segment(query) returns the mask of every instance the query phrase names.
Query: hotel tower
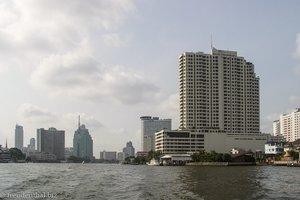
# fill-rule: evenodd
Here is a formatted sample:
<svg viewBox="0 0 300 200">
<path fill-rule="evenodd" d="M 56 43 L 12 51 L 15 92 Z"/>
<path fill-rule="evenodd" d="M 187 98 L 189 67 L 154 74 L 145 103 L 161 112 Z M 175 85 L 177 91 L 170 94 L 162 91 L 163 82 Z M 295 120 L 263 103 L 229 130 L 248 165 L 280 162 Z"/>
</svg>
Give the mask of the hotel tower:
<svg viewBox="0 0 300 200">
<path fill-rule="evenodd" d="M 202 132 L 211 132 L 248 134 L 260 132 L 260 119 L 259 80 L 254 71 L 254 65 L 250 62 L 246 61 L 243 57 L 237 55 L 236 51 L 230 51 L 218 50 L 213 47 L 210 55 L 202 52 L 185 52 L 179 56 L 179 83 L 180 105 L 180 129 L 195 130 Z"/>
</svg>

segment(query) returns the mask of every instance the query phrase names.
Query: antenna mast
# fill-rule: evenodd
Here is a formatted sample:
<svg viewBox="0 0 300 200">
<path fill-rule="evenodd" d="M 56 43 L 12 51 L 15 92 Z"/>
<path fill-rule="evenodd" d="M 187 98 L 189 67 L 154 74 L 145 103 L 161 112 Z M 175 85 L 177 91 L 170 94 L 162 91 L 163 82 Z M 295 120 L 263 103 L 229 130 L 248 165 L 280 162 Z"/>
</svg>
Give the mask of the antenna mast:
<svg viewBox="0 0 300 200">
<path fill-rule="evenodd" d="M 213 50 L 213 42 L 212 33 L 211 36 L 211 50 Z"/>
</svg>

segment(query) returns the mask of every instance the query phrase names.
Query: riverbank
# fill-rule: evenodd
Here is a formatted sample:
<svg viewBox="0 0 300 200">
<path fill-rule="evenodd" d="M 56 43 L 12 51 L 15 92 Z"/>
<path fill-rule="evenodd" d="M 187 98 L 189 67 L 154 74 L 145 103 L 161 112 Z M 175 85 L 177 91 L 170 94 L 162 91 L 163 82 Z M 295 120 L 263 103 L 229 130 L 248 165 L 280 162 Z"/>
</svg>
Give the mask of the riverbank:
<svg viewBox="0 0 300 200">
<path fill-rule="evenodd" d="M 256 162 L 192 162 L 190 163 L 186 163 L 186 166 L 217 166 L 215 167 L 222 166 L 251 166 L 256 165 Z"/>
</svg>

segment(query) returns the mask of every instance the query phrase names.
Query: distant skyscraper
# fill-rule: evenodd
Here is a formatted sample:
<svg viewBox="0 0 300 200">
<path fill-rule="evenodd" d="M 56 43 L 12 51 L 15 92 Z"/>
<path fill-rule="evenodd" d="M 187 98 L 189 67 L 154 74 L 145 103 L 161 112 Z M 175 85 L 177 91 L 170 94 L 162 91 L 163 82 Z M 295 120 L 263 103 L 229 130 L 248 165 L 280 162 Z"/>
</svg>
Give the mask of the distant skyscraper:
<svg viewBox="0 0 300 200">
<path fill-rule="evenodd" d="M 30 150 L 35 150 L 35 138 L 31 138 L 30 141 L 30 145 L 29 146 Z"/>
<path fill-rule="evenodd" d="M 22 150 L 23 146 L 23 141 L 24 135 L 23 130 L 23 126 L 21 126 L 17 124 L 15 128 L 15 147 L 21 150 Z"/>
<path fill-rule="evenodd" d="M 75 131 L 73 141 L 73 155 L 87 160 L 92 160 L 93 158 L 93 141 L 90 134 L 89 133 L 88 129 L 86 129 L 85 125 L 80 125 L 80 121 L 79 119 L 78 129 Z"/>
<path fill-rule="evenodd" d="M 274 121 L 273 122 L 273 135 L 275 136 L 279 136 L 280 134 L 280 120 L 276 120 Z"/>
<path fill-rule="evenodd" d="M 259 80 L 254 71 L 254 65 L 246 61 L 243 57 L 237 56 L 237 52 L 220 50 L 213 48 L 211 54 L 188 52 L 184 53 L 179 56 L 179 82 L 180 104 L 180 129 L 194 129 L 204 132 L 244 133 L 260 133 L 260 121 Z"/>
<path fill-rule="evenodd" d="M 135 148 L 133 146 L 131 141 L 127 142 L 125 149 L 124 147 L 123 149 L 123 153 L 125 154 L 125 158 L 130 157 L 135 155 Z"/>
<path fill-rule="evenodd" d="M 118 152 L 117 155 L 117 160 L 120 161 L 124 161 L 125 157 L 125 153 L 123 152 Z"/>
<path fill-rule="evenodd" d="M 141 118 L 140 116 L 141 122 L 141 129 L 142 147 L 142 151 L 144 151 L 148 152 L 152 150 L 154 151 L 155 149 L 155 134 L 153 133 L 163 130 L 171 130 L 171 119 L 159 119 L 159 117 L 143 116 Z"/>
<path fill-rule="evenodd" d="M 300 108 L 297 108 L 292 112 L 288 114 L 284 114 L 280 115 L 280 119 L 278 121 L 274 121 L 273 124 L 273 129 L 274 135 L 280 135 L 284 137 L 288 142 L 292 142 L 300 138 Z"/>
<path fill-rule="evenodd" d="M 41 129 L 37 129 L 37 148 L 38 152 L 42 152 L 47 153 L 54 154 L 58 160 L 64 160 L 65 142 L 65 131 L 61 130 L 57 130 L 56 128 L 50 128 L 47 130 L 46 130 L 42 128 Z"/>
<path fill-rule="evenodd" d="M 111 160 L 109 161 L 117 160 L 117 152 L 106 151 L 102 151 L 101 153 L 100 151 L 100 159 L 105 160 Z"/>
</svg>

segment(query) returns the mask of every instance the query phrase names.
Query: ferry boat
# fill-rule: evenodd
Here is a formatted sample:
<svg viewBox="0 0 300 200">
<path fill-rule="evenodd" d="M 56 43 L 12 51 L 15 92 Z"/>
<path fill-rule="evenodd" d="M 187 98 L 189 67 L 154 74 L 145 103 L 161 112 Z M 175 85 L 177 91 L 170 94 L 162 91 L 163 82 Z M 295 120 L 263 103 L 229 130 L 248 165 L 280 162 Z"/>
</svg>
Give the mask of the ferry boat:
<svg viewBox="0 0 300 200">
<path fill-rule="evenodd" d="M 0 163 L 7 163 L 11 162 L 11 155 L 9 151 L 5 150 L 0 150 Z"/>
</svg>

